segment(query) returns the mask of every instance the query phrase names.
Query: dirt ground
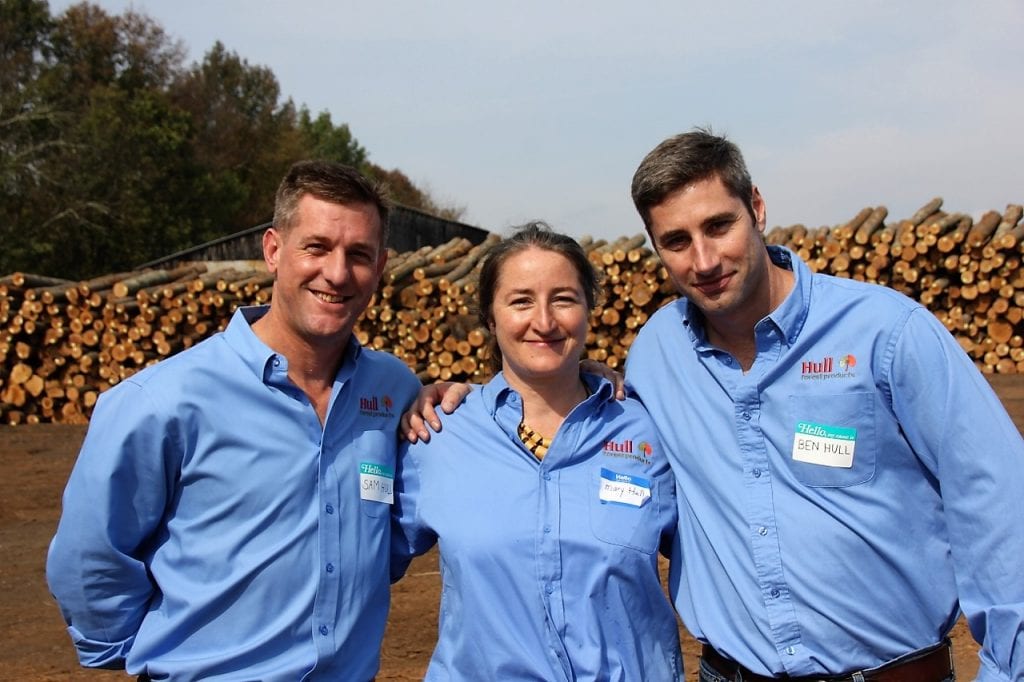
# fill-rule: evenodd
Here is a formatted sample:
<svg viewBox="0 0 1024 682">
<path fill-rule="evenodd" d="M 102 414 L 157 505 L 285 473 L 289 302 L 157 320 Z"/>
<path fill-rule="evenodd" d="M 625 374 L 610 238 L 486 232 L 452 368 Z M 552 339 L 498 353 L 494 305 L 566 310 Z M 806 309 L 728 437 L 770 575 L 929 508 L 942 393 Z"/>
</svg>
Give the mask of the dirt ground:
<svg viewBox="0 0 1024 682">
<path fill-rule="evenodd" d="M 84 426 L 38 425 L 0 428 L 0 548 L 0 680 L 40 681 L 89 680 L 96 682 L 127 679 L 123 673 L 80 669 L 56 606 L 47 592 L 44 576 L 45 550 L 59 517 L 61 492 L 85 432 Z M 435 640 L 439 581 L 436 555 L 430 553 L 414 562 L 407 577 L 394 587 L 391 617 L 383 646 L 382 665 L 378 680 L 420 680 Z M 972 680 L 977 668 L 977 647 L 961 621 L 953 633 L 956 666 L 960 680 Z M 1024 431 L 1024 377 L 992 377 L 992 382 L 1019 427 Z M 696 646 L 683 630 L 687 680 L 696 679 Z"/>
</svg>

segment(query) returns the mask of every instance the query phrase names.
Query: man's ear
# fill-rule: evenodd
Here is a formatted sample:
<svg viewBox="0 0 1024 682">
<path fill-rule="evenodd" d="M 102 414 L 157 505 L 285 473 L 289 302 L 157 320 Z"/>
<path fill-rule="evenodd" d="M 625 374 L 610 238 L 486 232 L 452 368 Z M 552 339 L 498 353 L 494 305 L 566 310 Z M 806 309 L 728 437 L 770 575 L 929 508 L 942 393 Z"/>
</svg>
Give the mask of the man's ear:
<svg viewBox="0 0 1024 682">
<path fill-rule="evenodd" d="M 762 195 L 756 185 L 752 189 L 751 205 L 756 224 L 757 230 L 762 233 L 766 230 L 766 205 Z"/>
<path fill-rule="evenodd" d="M 262 242 L 264 260 L 268 270 L 272 274 L 276 272 L 281 247 L 281 235 L 275 228 L 271 227 L 264 232 Z"/>
</svg>

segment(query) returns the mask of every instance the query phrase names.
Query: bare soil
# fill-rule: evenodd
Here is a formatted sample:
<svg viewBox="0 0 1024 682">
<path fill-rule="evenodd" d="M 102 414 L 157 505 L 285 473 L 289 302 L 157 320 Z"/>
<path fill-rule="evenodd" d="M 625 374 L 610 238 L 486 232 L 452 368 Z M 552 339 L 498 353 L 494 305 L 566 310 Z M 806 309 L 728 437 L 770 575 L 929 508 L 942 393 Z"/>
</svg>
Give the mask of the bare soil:
<svg viewBox="0 0 1024 682">
<path fill-rule="evenodd" d="M 127 679 L 125 673 L 80 669 L 57 607 L 47 591 L 44 575 L 45 552 L 59 517 L 61 493 L 85 433 L 85 426 L 51 425 L 0 427 L 0 556 L 0 680 L 42 681 L 89 680 L 96 682 Z M 392 611 L 383 647 L 382 667 L 377 680 L 421 680 L 435 641 L 439 582 L 436 553 L 431 553 L 415 561 L 406 578 L 394 586 Z M 953 633 L 955 663 L 959 680 L 973 679 L 978 667 L 977 648 L 961 619 Z M 992 377 L 990 379 L 1019 428 L 1024 432 L 1024 377 Z M 697 644 L 682 630 L 687 680 L 696 679 Z"/>
</svg>

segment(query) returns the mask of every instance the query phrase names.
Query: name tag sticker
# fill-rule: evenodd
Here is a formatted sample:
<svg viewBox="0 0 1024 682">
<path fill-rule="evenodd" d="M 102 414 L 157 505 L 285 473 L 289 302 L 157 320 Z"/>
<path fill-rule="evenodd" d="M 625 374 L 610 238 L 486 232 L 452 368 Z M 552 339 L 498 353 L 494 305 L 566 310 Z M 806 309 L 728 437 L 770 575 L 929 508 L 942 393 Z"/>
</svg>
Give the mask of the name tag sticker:
<svg viewBox="0 0 1024 682">
<path fill-rule="evenodd" d="M 794 460 L 812 464 L 841 468 L 851 468 L 853 464 L 857 433 L 855 428 L 831 426 L 802 421 L 797 423 L 794 438 L 792 456 Z"/>
<path fill-rule="evenodd" d="M 391 467 L 374 463 L 363 462 L 359 464 L 360 472 L 360 497 L 364 500 L 393 504 L 394 494 L 394 471 Z"/>
<path fill-rule="evenodd" d="M 638 508 L 643 506 L 651 499 L 651 484 L 649 480 L 641 477 L 618 473 L 602 467 L 600 483 L 599 498 L 602 503 L 629 506 Z"/>
</svg>

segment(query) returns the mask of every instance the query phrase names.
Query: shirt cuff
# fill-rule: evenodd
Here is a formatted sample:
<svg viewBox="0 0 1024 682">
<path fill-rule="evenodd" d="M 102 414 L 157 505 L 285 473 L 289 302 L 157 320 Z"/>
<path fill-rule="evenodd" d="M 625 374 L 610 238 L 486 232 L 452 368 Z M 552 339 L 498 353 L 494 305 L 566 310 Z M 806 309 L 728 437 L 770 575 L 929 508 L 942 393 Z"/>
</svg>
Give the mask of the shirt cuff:
<svg viewBox="0 0 1024 682">
<path fill-rule="evenodd" d="M 134 642 L 134 636 L 119 642 L 106 642 L 89 639 L 73 626 L 68 626 L 67 629 L 75 646 L 80 664 L 85 667 L 111 669 L 125 669 L 126 658 Z"/>
</svg>

